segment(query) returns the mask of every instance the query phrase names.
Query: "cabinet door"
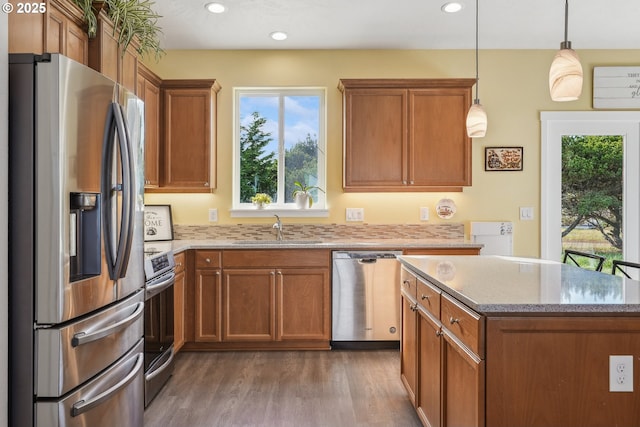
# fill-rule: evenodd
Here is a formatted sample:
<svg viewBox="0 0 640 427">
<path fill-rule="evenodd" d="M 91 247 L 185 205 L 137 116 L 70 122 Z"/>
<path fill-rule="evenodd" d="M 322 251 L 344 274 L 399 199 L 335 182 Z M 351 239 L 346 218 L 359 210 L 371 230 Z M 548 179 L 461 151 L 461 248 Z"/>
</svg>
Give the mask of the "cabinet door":
<svg viewBox="0 0 640 427">
<path fill-rule="evenodd" d="M 118 81 L 120 83 L 127 89 L 133 93 L 138 95 L 137 88 L 137 70 L 138 64 L 137 53 L 135 45 L 132 42 L 124 53 L 118 55 L 118 60 L 120 61 L 119 68 L 120 73 Z"/>
<path fill-rule="evenodd" d="M 409 395 L 410 400 L 414 405 L 416 404 L 417 370 L 417 315 L 415 310 L 416 302 L 412 299 L 406 296 L 403 290 L 401 300 L 402 328 L 401 351 L 401 379 Z"/>
<path fill-rule="evenodd" d="M 175 275 L 174 292 L 174 351 L 178 351 L 183 345 L 185 341 L 184 316 L 185 312 L 185 287 L 186 279 L 185 272 L 181 271 Z"/>
<path fill-rule="evenodd" d="M 405 185 L 407 180 L 407 91 L 403 89 L 354 89 L 345 91 L 344 120 L 345 133 L 344 166 L 344 184 L 345 190 L 351 189 L 355 191 L 370 188 L 396 187 Z"/>
<path fill-rule="evenodd" d="M 466 114 L 471 102 L 468 89 L 431 89 L 409 90 L 409 184 L 417 186 L 466 186 L 471 185 L 471 139 L 466 136 Z"/>
<path fill-rule="evenodd" d="M 276 291 L 277 301 L 277 340 L 329 340 L 331 335 L 330 326 L 330 315 L 331 311 L 330 302 L 329 269 L 312 269 L 287 269 L 277 270 L 277 287 Z"/>
<path fill-rule="evenodd" d="M 142 75 L 138 75 L 138 96 L 145 102 L 145 187 L 157 187 L 159 183 L 159 137 L 160 115 L 160 85 Z"/>
<path fill-rule="evenodd" d="M 484 392 L 485 387 L 484 378 L 484 361 L 461 344 L 444 329 L 443 349 L 443 423 L 443 427 L 456 426 L 483 427 L 485 419 Z"/>
<path fill-rule="evenodd" d="M 97 18 L 97 30 L 96 37 L 90 40 L 89 61 L 89 66 L 117 83 L 119 75 L 118 69 L 119 61 L 119 49 L 116 35 L 112 24 L 102 11 Z"/>
<path fill-rule="evenodd" d="M 221 341 L 221 274 L 219 269 L 196 269 L 195 304 L 195 336 L 194 338 L 196 342 L 217 342 Z"/>
<path fill-rule="evenodd" d="M 211 164 L 213 121 L 213 102 L 211 88 L 164 88 L 163 93 L 163 113 L 164 125 L 163 140 L 164 152 L 163 181 L 162 186 L 168 189 L 196 192 L 209 192 L 213 186 L 211 180 Z"/>
<path fill-rule="evenodd" d="M 442 347 L 441 330 L 439 322 L 421 310 L 418 310 L 418 333 L 419 337 L 418 342 L 418 387 L 416 403 L 416 408 L 419 416 L 426 427 L 439 427 L 441 423 L 441 373 Z"/>
<path fill-rule="evenodd" d="M 223 326 L 223 341 L 272 341 L 276 340 L 275 325 L 275 269 L 224 269 L 223 310 L 224 315 Z"/>
</svg>

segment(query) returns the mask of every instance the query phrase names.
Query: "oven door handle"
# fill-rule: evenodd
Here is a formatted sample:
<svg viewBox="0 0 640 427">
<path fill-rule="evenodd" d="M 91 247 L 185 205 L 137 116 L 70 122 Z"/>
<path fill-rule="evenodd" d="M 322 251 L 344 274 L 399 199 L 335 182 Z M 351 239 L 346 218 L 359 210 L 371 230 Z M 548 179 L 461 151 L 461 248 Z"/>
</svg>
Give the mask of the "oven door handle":
<svg viewBox="0 0 640 427">
<path fill-rule="evenodd" d="M 157 368 L 152 372 L 145 376 L 145 380 L 148 381 L 152 380 L 155 377 L 164 371 L 171 363 L 174 358 L 174 349 L 173 345 L 171 345 L 169 358 L 163 364 Z"/>
<path fill-rule="evenodd" d="M 132 381 L 142 368 L 144 359 L 143 353 L 139 353 L 134 357 L 138 357 L 135 366 L 127 376 L 113 386 L 98 395 L 94 398 L 87 401 L 83 400 L 78 401 L 72 406 L 71 415 L 75 417 L 80 415 L 99 405 L 110 398 L 114 394 L 124 387 L 130 382 Z"/>
<path fill-rule="evenodd" d="M 175 271 L 170 273 L 166 274 L 167 278 L 156 284 L 151 285 L 147 284 L 146 287 L 146 295 L 154 294 L 159 292 L 171 286 L 175 281 Z"/>
<path fill-rule="evenodd" d="M 84 331 L 74 334 L 71 343 L 74 348 L 84 344 L 98 340 L 114 333 L 128 326 L 140 318 L 144 311 L 144 302 L 139 302 L 135 304 L 135 309 L 131 315 L 104 328 L 88 333 Z M 119 318 L 122 312 L 130 310 L 131 306 L 117 312 L 110 318 L 115 319 Z M 108 319 L 104 324 L 109 322 Z"/>
</svg>

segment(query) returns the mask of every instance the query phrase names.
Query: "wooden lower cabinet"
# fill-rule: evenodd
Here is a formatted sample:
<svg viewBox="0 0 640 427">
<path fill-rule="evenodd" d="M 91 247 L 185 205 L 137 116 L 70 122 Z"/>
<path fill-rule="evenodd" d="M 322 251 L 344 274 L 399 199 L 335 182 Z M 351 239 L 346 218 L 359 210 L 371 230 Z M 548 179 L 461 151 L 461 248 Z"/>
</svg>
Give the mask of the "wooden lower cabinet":
<svg viewBox="0 0 640 427">
<path fill-rule="evenodd" d="M 184 322 L 185 314 L 185 288 L 186 284 L 185 261 L 185 253 L 181 253 L 174 256 L 175 264 L 175 274 L 176 272 L 174 287 L 174 351 L 176 352 L 180 350 L 184 344 L 185 340 L 185 326 Z"/>
<path fill-rule="evenodd" d="M 415 402 L 416 409 L 421 420 L 425 426 L 432 427 L 438 427 L 441 425 L 442 413 L 441 405 L 442 401 L 441 394 L 442 380 L 441 376 L 442 354 L 443 343 L 441 337 L 441 325 L 422 309 L 418 311 L 418 338 L 419 346 L 417 358 L 419 374 L 417 381 L 419 392 Z"/>
<path fill-rule="evenodd" d="M 401 347 L 401 378 L 411 400 L 423 425 L 427 427 L 481 427 L 485 426 L 484 397 L 484 360 L 470 348 L 483 349 L 472 339 L 484 337 L 483 333 L 469 334 L 472 332 L 483 331 L 483 318 L 468 310 L 462 310 L 450 297 L 444 296 L 434 287 L 403 268 L 401 273 L 403 309 L 403 329 Z M 413 303 L 405 284 L 416 282 L 416 297 Z M 459 318 L 451 319 L 450 313 L 455 312 Z M 446 309 L 441 309 L 441 301 Z M 463 340 L 470 341 L 467 345 Z"/>
<path fill-rule="evenodd" d="M 485 425 L 484 400 L 484 361 L 463 345 L 452 335 L 444 330 L 442 342 L 442 390 L 442 426 L 474 426 L 481 427 Z"/>
<path fill-rule="evenodd" d="M 415 406 L 417 391 L 417 378 L 418 374 L 417 359 L 418 352 L 417 339 L 417 329 L 416 304 L 414 299 L 402 292 L 401 303 L 401 319 L 402 325 L 401 348 L 401 379 L 409 395 L 411 401 Z"/>
<path fill-rule="evenodd" d="M 193 285 L 193 340 L 184 344 L 186 348 L 196 350 L 239 349 L 329 349 L 331 335 L 330 252 L 326 250 L 284 250 L 223 250 L 221 268 L 203 267 L 205 250 L 194 251 L 195 265 Z"/>
<path fill-rule="evenodd" d="M 270 269 L 224 269 L 223 302 L 224 323 L 223 341 L 272 341 L 276 340 L 275 323 L 275 271 Z"/>
</svg>

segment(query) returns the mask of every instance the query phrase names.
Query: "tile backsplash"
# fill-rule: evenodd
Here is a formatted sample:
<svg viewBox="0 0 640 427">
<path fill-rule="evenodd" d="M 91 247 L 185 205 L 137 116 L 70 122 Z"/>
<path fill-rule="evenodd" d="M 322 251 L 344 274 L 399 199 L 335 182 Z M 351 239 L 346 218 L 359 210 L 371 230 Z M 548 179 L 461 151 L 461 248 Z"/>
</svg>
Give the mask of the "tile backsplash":
<svg viewBox="0 0 640 427">
<path fill-rule="evenodd" d="M 459 223 L 435 224 L 359 224 L 355 225 L 335 224 L 291 224 L 283 223 L 283 233 L 285 239 L 317 239 L 321 240 L 386 239 L 464 239 L 464 224 Z M 276 233 L 271 224 L 204 225 L 188 225 L 174 224 L 174 240 L 274 240 Z"/>
</svg>

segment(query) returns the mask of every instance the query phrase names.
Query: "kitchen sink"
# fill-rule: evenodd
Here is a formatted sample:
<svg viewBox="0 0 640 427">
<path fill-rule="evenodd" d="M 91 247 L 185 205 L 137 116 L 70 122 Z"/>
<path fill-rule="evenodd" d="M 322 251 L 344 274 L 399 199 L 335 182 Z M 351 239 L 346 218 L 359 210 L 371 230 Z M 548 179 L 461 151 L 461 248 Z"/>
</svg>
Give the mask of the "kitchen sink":
<svg viewBox="0 0 640 427">
<path fill-rule="evenodd" d="M 242 240 L 234 241 L 233 244 L 244 245 L 300 245 L 319 244 L 323 242 L 320 240 L 303 240 L 305 239 L 296 240 L 292 239 L 290 240 L 284 239 L 286 240 Z"/>
</svg>

